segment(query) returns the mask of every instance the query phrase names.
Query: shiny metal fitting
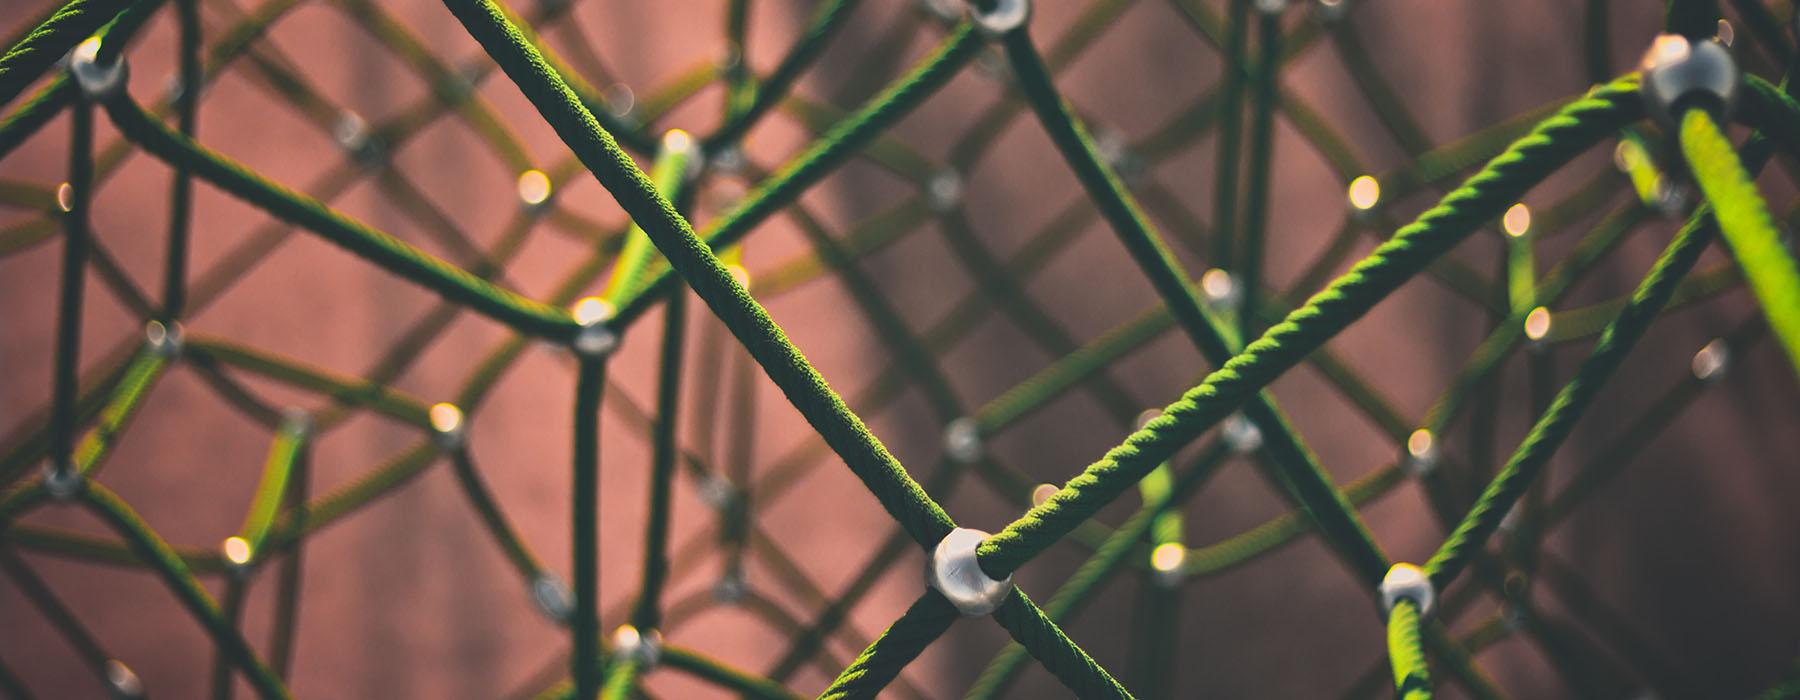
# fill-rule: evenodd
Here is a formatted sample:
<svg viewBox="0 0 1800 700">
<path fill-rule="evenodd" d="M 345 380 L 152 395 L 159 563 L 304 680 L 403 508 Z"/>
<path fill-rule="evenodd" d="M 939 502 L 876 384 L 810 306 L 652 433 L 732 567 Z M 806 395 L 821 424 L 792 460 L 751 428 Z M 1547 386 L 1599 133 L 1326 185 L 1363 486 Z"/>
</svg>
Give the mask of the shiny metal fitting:
<svg viewBox="0 0 1800 700">
<path fill-rule="evenodd" d="M 991 579 L 980 567 L 976 555 L 976 548 L 991 535 L 983 531 L 966 528 L 956 528 L 942 539 L 932 553 L 927 563 L 926 577 L 928 586 L 945 596 L 964 616 L 977 617 L 991 614 L 1005 602 L 1013 588 L 1011 575 L 1002 580 Z"/>
</svg>

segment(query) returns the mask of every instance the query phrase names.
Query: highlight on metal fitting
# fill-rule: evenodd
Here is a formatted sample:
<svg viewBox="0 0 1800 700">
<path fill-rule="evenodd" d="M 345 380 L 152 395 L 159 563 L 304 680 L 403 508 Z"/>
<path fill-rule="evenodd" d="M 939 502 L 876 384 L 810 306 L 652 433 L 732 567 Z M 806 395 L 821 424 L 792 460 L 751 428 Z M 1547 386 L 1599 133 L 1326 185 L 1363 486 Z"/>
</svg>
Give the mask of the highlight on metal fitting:
<svg viewBox="0 0 1800 700">
<path fill-rule="evenodd" d="M 1317 0 L 1313 7 L 1315 17 L 1322 23 L 1331 23 L 1341 20 L 1345 15 L 1348 4 L 1346 0 Z"/>
<path fill-rule="evenodd" d="M 1255 8 L 1261 13 L 1265 15 L 1277 15 L 1285 11 L 1288 5 L 1288 0 L 1255 0 Z"/>
<path fill-rule="evenodd" d="M 95 36 L 85 40 L 75 47 L 69 56 L 68 71 L 75 80 L 84 98 L 94 101 L 100 101 L 122 93 L 127 82 L 129 72 L 124 57 L 116 57 L 111 64 L 100 64 L 97 56 L 102 43 L 99 37 Z"/>
<path fill-rule="evenodd" d="M 1516 203 L 1506 210 L 1502 218 L 1502 229 L 1510 237 L 1516 238 L 1524 236 L 1529 230 L 1531 222 L 1531 214 L 1529 208 L 1524 203 Z"/>
<path fill-rule="evenodd" d="M 1222 422 L 1220 438 L 1229 449 L 1238 454 L 1247 454 L 1255 451 L 1263 445 L 1263 437 L 1259 428 L 1241 413 L 1233 413 Z"/>
<path fill-rule="evenodd" d="M 973 464 L 983 457 L 985 450 L 979 426 L 973 418 L 961 416 L 946 425 L 942 440 L 945 457 L 960 464 Z"/>
<path fill-rule="evenodd" d="M 533 169 L 521 173 L 516 182 L 516 194 L 523 207 L 529 211 L 539 211 L 548 201 L 552 193 L 552 184 L 546 174 L 541 171 Z"/>
<path fill-rule="evenodd" d="M 1131 150 L 1128 138 L 1124 132 L 1115 127 L 1103 125 L 1093 128 L 1093 143 L 1098 155 L 1128 188 L 1133 188 L 1142 182 L 1146 167 L 1142 159 Z"/>
<path fill-rule="evenodd" d="M 620 337 L 607 325 L 617 311 L 610 302 L 596 297 L 589 297 L 578 302 L 573 311 L 574 320 L 582 326 L 573 338 L 571 346 L 576 354 L 591 359 L 605 358 L 617 349 Z"/>
<path fill-rule="evenodd" d="M 1390 614 L 1395 604 L 1402 598 L 1411 599 L 1418 608 L 1422 619 L 1429 619 L 1435 611 L 1435 602 L 1436 592 L 1428 576 L 1417 566 L 1407 563 L 1396 563 L 1390 569 L 1378 587 L 1378 593 L 1384 617 Z"/>
<path fill-rule="evenodd" d="M 1185 562 L 1187 552 L 1186 547 L 1179 543 L 1167 542 L 1154 547 L 1150 556 L 1150 563 L 1153 574 L 1153 580 L 1157 585 L 1167 588 L 1177 587 L 1186 577 Z"/>
<path fill-rule="evenodd" d="M 462 446 L 465 434 L 465 426 L 464 415 L 460 408 L 450 403 L 439 403 L 429 407 L 428 417 L 433 436 L 433 441 L 441 451 L 454 451 Z"/>
<path fill-rule="evenodd" d="M 172 321 L 167 324 L 153 320 L 146 323 L 145 330 L 146 347 L 151 351 L 164 358 L 173 358 L 178 357 L 183 346 L 184 333 L 180 324 Z"/>
<path fill-rule="evenodd" d="M 135 699 L 145 697 L 145 688 L 140 678 L 125 664 L 115 659 L 110 659 L 106 662 L 104 671 L 107 683 L 118 698 Z"/>
<path fill-rule="evenodd" d="M 953 23 L 961 18 L 967 10 L 963 0 L 916 0 L 914 4 L 920 11 L 942 23 L 948 24 Z"/>
<path fill-rule="evenodd" d="M 1347 198 L 1353 213 L 1366 212 L 1373 209 L 1380 202 L 1380 185 L 1377 179 L 1369 175 L 1362 175 L 1352 180 L 1347 190 Z"/>
<path fill-rule="evenodd" d="M 615 117 L 628 123 L 635 123 L 635 110 L 636 104 L 635 93 L 629 85 L 621 82 L 612 84 L 602 93 L 602 99 L 608 112 Z"/>
<path fill-rule="evenodd" d="M 613 653 L 619 657 L 631 659 L 637 663 L 640 673 L 654 668 L 660 662 L 662 639 L 660 633 L 654 629 L 642 632 L 630 625 L 623 625 L 616 630 L 612 638 Z"/>
<path fill-rule="evenodd" d="M 52 497 L 58 500 L 69 500 L 80 493 L 85 483 L 85 476 L 73 464 L 46 462 L 43 468 L 43 479 L 46 491 Z"/>
<path fill-rule="evenodd" d="M 1676 34 L 1658 35 L 1644 56 L 1640 65 L 1643 76 L 1641 91 L 1652 114 L 1666 125 L 1674 126 L 1684 110 L 1696 107 L 1711 110 L 1721 119 L 1727 118 L 1735 105 L 1741 82 L 1741 73 L 1728 47 L 1713 39 L 1692 40 Z"/>
<path fill-rule="evenodd" d="M 927 208 L 934 213 L 943 214 L 953 211 L 961 204 L 964 192 L 962 176 L 953 169 L 944 168 L 933 173 L 925 184 L 925 192 L 924 201 Z"/>
<path fill-rule="evenodd" d="M 361 116 L 354 112 L 346 110 L 340 113 L 332 128 L 333 139 L 348 156 L 363 168 L 372 168 L 379 164 L 381 157 L 381 150 L 375 140 L 368 124 Z"/>
<path fill-rule="evenodd" d="M 530 583 L 530 590 L 533 604 L 546 619 L 558 624 L 566 624 L 572 619 L 574 612 L 574 596 L 567 584 L 554 571 L 542 570 L 535 575 Z"/>
<path fill-rule="evenodd" d="M 698 481 L 696 487 L 700 499 L 709 506 L 717 510 L 724 510 L 734 499 L 736 490 L 728 478 L 709 472 L 706 476 Z"/>
<path fill-rule="evenodd" d="M 1232 274 L 1220 268 L 1211 268 L 1201 275 L 1200 285 L 1204 304 L 1211 310 L 1217 313 L 1237 312 L 1242 300 L 1242 290 L 1240 284 Z"/>
<path fill-rule="evenodd" d="M 681 178 L 685 181 L 690 181 L 698 177 L 706 166 L 705 157 L 692 157 L 692 152 L 698 144 L 689 133 L 681 129 L 671 129 L 665 133 L 660 146 L 661 151 L 666 154 L 680 154 L 684 156 L 685 168 Z"/>
<path fill-rule="evenodd" d="M 968 16 L 975 25 L 990 36 L 998 36 L 1022 27 L 1028 22 L 1031 12 L 1030 0 L 994 0 L 991 9 L 982 10 L 980 1 L 968 1 Z"/>
<path fill-rule="evenodd" d="M 1408 474 L 1416 478 L 1422 478 L 1429 475 L 1436 469 L 1439 459 L 1438 447 L 1433 432 L 1421 427 L 1410 434 L 1407 441 L 1407 456 L 1404 467 Z"/>
<path fill-rule="evenodd" d="M 291 407 L 284 410 L 282 416 L 282 421 L 279 428 L 282 432 L 294 437 L 304 437 L 311 433 L 313 426 L 313 420 L 310 412 L 302 408 L 296 407 Z"/>
<path fill-rule="evenodd" d="M 963 616 L 978 617 L 990 614 L 1003 604 L 1011 593 L 1012 575 L 1000 580 L 991 579 L 981 570 L 976 555 L 976 548 L 989 537 L 989 533 L 967 528 L 956 528 L 943 538 L 934 549 L 927 562 L 926 576 L 927 585 L 946 597 Z"/>
<path fill-rule="evenodd" d="M 225 539 L 221 545 L 221 553 L 232 568 L 237 569 L 247 568 L 252 562 L 257 554 L 248 540 L 239 536 L 232 536 Z"/>
<path fill-rule="evenodd" d="M 1542 350 L 1547 344 L 1547 338 L 1552 328 L 1552 313 L 1545 307 L 1540 306 L 1535 308 L 1527 314 L 1523 326 L 1526 337 L 1531 341 L 1533 350 Z"/>
<path fill-rule="evenodd" d="M 1692 360 L 1692 371 L 1695 378 L 1704 381 L 1713 381 L 1722 377 L 1730 364 L 1730 348 L 1724 338 L 1718 338 L 1713 340 L 1696 352 Z"/>
</svg>

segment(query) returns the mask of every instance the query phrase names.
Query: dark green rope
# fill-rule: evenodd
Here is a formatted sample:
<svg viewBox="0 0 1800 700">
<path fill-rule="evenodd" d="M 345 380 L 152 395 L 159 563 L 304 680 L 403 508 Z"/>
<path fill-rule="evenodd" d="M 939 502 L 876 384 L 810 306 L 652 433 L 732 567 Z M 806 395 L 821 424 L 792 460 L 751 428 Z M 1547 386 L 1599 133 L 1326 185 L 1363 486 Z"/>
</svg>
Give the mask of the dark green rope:
<svg viewBox="0 0 1800 700">
<path fill-rule="evenodd" d="M 186 164 L 176 164 L 171 185 L 168 247 L 164 277 L 163 305 L 158 318 L 166 323 L 175 321 L 181 316 L 185 302 L 189 231 L 192 207 L 192 179 Z M 198 99 L 202 89 L 202 67 L 200 59 L 201 35 L 198 0 L 175 0 L 179 32 L 179 70 L 180 92 L 175 104 L 179 131 L 184 137 L 193 138 L 197 130 Z"/>
<path fill-rule="evenodd" d="M 1569 383 L 1565 385 L 1472 508 L 1423 568 L 1437 590 L 1445 590 L 1500 524 L 1508 510 L 1531 483 L 1570 432 L 1578 418 L 1668 300 L 1677 284 L 1698 258 L 1715 233 L 1709 209 L 1702 208 L 1672 242 L 1634 292 L 1631 302 L 1608 327 Z"/>
<path fill-rule="evenodd" d="M 714 149 L 735 142 L 772 107 L 780 101 L 805 69 L 816 61 L 833 35 L 860 0 L 830 0 L 815 11 L 805 30 L 769 76 L 754 87 L 754 95 L 747 106 L 732 110 L 724 124 L 703 140 L 704 151 L 710 154 Z M 747 57 L 739 55 L 738 64 L 747 67 Z"/>
<path fill-rule="evenodd" d="M 646 528 L 644 564 L 637 603 L 631 617 L 631 625 L 641 632 L 657 629 L 661 622 L 660 598 L 669 566 L 667 544 L 675 463 L 677 454 L 676 429 L 681 384 L 686 318 L 686 294 L 674 294 L 664 304 L 664 322 L 657 394 L 656 417 L 652 440 L 652 482 Z"/>
<path fill-rule="evenodd" d="M 710 223 L 701 237 L 711 248 L 722 249 L 733 244 L 754 227 L 798 198 L 804 191 L 847 160 L 947 82 L 975 55 L 982 44 L 980 33 L 965 22 L 910 73 L 902 77 L 853 114 L 842 120 L 806 149 L 765 179 L 731 210 Z M 616 322 L 624 327 L 646 310 L 655 297 L 673 288 L 674 279 L 668 270 L 662 271 L 619 306 Z M 579 121 L 551 117 L 553 126 L 561 119 L 567 128 L 581 128 Z M 633 212 L 632 206 L 650 207 L 650 202 L 624 207 L 641 226 L 645 221 Z M 677 222 L 667 221 L 671 231 Z"/>
<path fill-rule="evenodd" d="M 957 610 L 941 594 L 929 589 L 918 599 L 868 647 L 818 696 L 818 700 L 849 700 L 875 697 L 920 653 L 947 630 L 959 617 Z"/>
<path fill-rule="evenodd" d="M 87 253 L 91 235 L 88 212 L 93 182 L 92 167 L 93 107 L 83 101 L 71 111 L 71 145 L 68 174 L 70 197 L 64 219 L 64 247 L 61 272 L 55 360 L 53 374 L 49 453 L 55 469 L 72 468 L 71 460 L 75 428 L 75 403 L 78 389 L 77 380 Z"/>
<path fill-rule="evenodd" d="M 576 698 L 595 698 L 600 688 L 599 668 L 592 662 L 599 654 L 598 498 L 600 485 L 599 472 L 600 411 L 606 364 L 605 357 L 581 358 L 577 374 L 573 427 L 572 534 L 574 592 L 573 645 L 571 674 L 575 682 Z"/>
<path fill-rule="evenodd" d="M 1549 117 L 1428 211 L 1315 296 L 1180 399 L 1163 409 L 1163 414 L 1068 482 L 1057 494 L 984 543 L 980 551 L 985 571 L 1012 571 L 1054 543 L 1201 432 L 1211 427 L 1275 378 L 1355 320 L 1437 257 L 1515 202 L 1533 184 L 1623 124 L 1643 115 L 1633 77 L 1596 89 Z"/>
<path fill-rule="evenodd" d="M 740 286 L 712 252 L 600 126 L 530 45 L 486 0 L 449 0 L 445 3 L 532 102 L 566 144 L 646 232 L 672 266 L 734 334 L 782 392 L 916 542 L 925 547 L 934 546 L 955 524 L 928 496 L 790 342 L 761 305 Z M 965 26 L 958 35 L 972 37 L 973 30 Z M 950 54 L 957 46 L 973 40 L 952 41 Z"/>
<path fill-rule="evenodd" d="M 1248 63 L 1246 48 L 1252 0 L 1227 0 L 1229 4 L 1228 34 L 1222 52 L 1223 83 L 1218 104 L 1218 152 L 1216 164 L 1214 200 L 1214 243 L 1211 262 L 1216 267 L 1229 270 L 1233 265 L 1233 244 L 1236 233 L 1237 180 L 1240 168 L 1242 103 Z"/>
<path fill-rule="evenodd" d="M 75 0 L 65 5 L 37 27 L 20 42 L 10 47 L 0 59 L 0 105 L 8 104 L 28 86 L 59 61 L 74 47 L 92 35 L 130 5 L 133 0 Z M 158 4 L 151 0 L 141 0 L 136 4 L 153 6 Z"/>
<path fill-rule="evenodd" d="M 566 310 L 542 304 L 496 286 L 467 271 L 432 256 L 400 240 L 349 217 L 312 198 L 271 181 L 196 142 L 168 129 L 123 94 L 104 103 L 118 130 L 150 152 L 167 161 L 188 165 L 194 174 L 285 221 L 312 231 L 397 275 L 437 292 L 449 301 L 465 305 L 521 331 L 559 341 L 569 341 L 579 327 Z"/>
<path fill-rule="evenodd" d="M 263 700 L 288 700 L 292 697 L 269 668 L 262 662 L 215 602 L 189 571 L 176 552 L 115 494 L 96 482 L 88 482 L 81 493 L 81 498 L 91 511 L 126 539 L 135 554 L 157 572 L 182 604 L 200 622 L 215 644 L 243 674 Z"/>
<path fill-rule="evenodd" d="M 1076 697 L 1085 699 L 1100 698 L 1130 699 L 1132 695 L 1082 649 L 1071 641 L 1062 630 L 1039 609 L 1024 592 L 1015 586 L 1004 604 L 993 615 L 994 620 L 1009 632 L 1014 640 L 1034 657 Z"/>
</svg>

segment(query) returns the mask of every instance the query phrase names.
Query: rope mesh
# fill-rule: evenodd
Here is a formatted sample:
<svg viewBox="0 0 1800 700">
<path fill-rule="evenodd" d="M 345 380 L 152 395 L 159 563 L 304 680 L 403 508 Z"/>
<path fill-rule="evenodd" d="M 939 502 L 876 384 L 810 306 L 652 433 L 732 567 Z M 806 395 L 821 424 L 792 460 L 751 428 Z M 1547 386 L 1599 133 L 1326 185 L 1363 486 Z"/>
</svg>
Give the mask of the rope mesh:
<svg viewBox="0 0 1800 700">
<path fill-rule="evenodd" d="M 1174 697 L 1187 669 L 1175 614 L 1136 615 L 1126 667 L 1103 665 L 1068 627 L 1113 578 L 1136 576 L 1144 610 L 1171 611 L 1204 579 L 1239 570 L 1302 539 L 1324 544 L 1371 603 L 1392 560 L 1359 509 L 1413 485 L 1445 537 L 1422 567 L 1439 595 L 1431 616 L 1404 599 L 1364 643 L 1387 652 L 1346 694 L 1428 697 L 1444 683 L 1480 698 L 1507 694 L 1477 657 L 1511 638 L 1537 649 L 1577 695 L 1613 697 L 1641 685 L 1662 697 L 1700 692 L 1546 544 L 1559 527 L 1701 395 L 1727 362 L 1771 338 L 1785 369 L 1800 366 L 1800 271 L 1780 232 L 1800 208 L 1772 209 L 1755 178 L 1772 156 L 1793 159 L 1800 108 L 1785 92 L 1789 3 L 1732 2 L 1746 84 L 1736 114 L 1755 134 L 1737 145 L 1721 115 L 1695 108 L 1664 124 L 1647 118 L 1636 74 L 1617 75 L 1607 54 L 1608 2 L 1586 3 L 1590 89 L 1437 144 L 1365 45 L 1376 33 L 1354 21 L 1368 3 L 1162 2 L 1226 67 L 1159 126 L 1130 139 L 1064 97 L 1058 79 L 1135 4 L 1129 0 L 1087 2 L 1057 33 L 1028 24 L 998 34 L 971 18 L 1012 4 L 922 2 L 872 44 L 843 100 L 815 100 L 800 89 L 849 22 L 883 3 L 822 0 L 762 75 L 744 57 L 751 2 L 724 2 L 727 53 L 638 94 L 608 88 L 612 73 L 581 37 L 568 2 L 443 1 L 478 50 L 451 62 L 437 56 L 469 42 L 425 36 L 373 0 L 322 0 L 357 24 L 426 94 L 375 123 L 337 105 L 275 41 L 299 0 L 76 1 L 13 15 L 0 70 L 0 159 L 34 147 L 67 123 L 66 182 L 0 172 L 0 262 L 58 243 L 59 285 L 7 304 L 56 306 L 50 400 L 11 421 L 0 450 L 0 571 L 103 684 L 130 696 L 143 685 L 39 568 L 49 560 L 100 562 L 154 572 L 217 650 L 211 683 L 222 698 L 240 677 L 260 698 L 290 698 L 305 568 L 317 533 L 376 508 L 441 461 L 533 601 L 571 640 L 550 673 L 516 690 L 517 697 L 639 697 L 675 673 L 751 698 L 797 698 L 795 676 L 808 667 L 835 678 L 819 697 L 997 697 L 1013 689 L 1031 661 L 1078 697 Z M 364 373 L 346 374 L 187 321 L 218 301 L 293 235 L 313 235 L 437 298 Z M 171 371 L 193 372 L 271 445 L 241 526 L 218 548 L 170 541 L 108 486 L 107 464 L 155 460 L 115 449 Z M 877 587 L 958 526 L 946 504 L 977 485 L 1022 511 L 977 550 L 981 569 L 996 579 L 1027 571 L 1049 552 L 1074 552 L 1083 562 L 1034 600 L 1017 587 L 991 618 L 1011 640 L 966 687 L 926 689 L 904 669 L 939 640 L 964 634 L 953 605 L 930 589 L 872 639 L 851 622 Z M 573 359 L 568 582 L 536 552 L 467 443 L 488 399 L 536 343 Z M 1329 344 L 1413 280 L 1429 280 L 1483 318 L 1483 338 L 1418 417 Z M 1634 377 L 1671 388 L 1635 411 L 1596 456 L 1551 484 L 1545 468 L 1648 328 L 1734 292 L 1758 303 L 1678 377 Z M 841 461 L 895 524 L 888 536 L 870 533 L 841 584 L 823 585 L 758 521 L 818 470 Z M 301 187 L 208 148 L 205 85 L 246 78 L 339 146 L 342 156 Z M 518 177 L 519 208 L 490 236 L 470 237 L 399 164 L 409 142 L 451 120 Z M 1022 245 L 1003 255 L 984 234 L 990 212 L 966 195 L 1003 134 L 1024 129 L 1046 138 L 1079 192 Z M 892 361 L 848 392 L 831 384 L 763 304 L 832 278 Z M 1089 236 L 1133 262 L 1157 301 L 1095 334 L 1070 333 L 1032 283 Z M 132 155 L 168 164 L 171 188 L 157 294 L 136 283 L 91 211 Z M 1273 215 L 1278 149 L 1310 148 L 1349 196 L 1341 229 L 1280 289 L 1269 260 L 1289 255 Z M 1269 389 L 1301 367 L 1322 380 L 1397 457 L 1343 485 Z M 974 287 L 922 330 L 868 261 L 935 231 Z M 1283 76 L 1326 46 L 1406 162 L 1382 173 Z M 989 446 L 1080 400 L 1097 405 L 1116 444 L 1084 469 L 1023 469 Z M 982 403 L 968 403 L 945 357 L 995 317 L 1010 322 L 1048 363 Z M 1194 500 L 1217 474 L 1242 461 L 1286 499 L 1288 512 L 1213 543 L 1188 542 Z M 507 329 L 442 404 L 414 395 L 407 373 L 446 338 L 463 309 Z M 400 426 L 411 444 L 331 491 L 311 493 L 317 445 L 366 415 Z M 682 626 L 717 607 L 745 610 L 785 640 L 762 673 L 709 653 Z M 602 560 L 601 501 L 609 474 L 630 468 L 650 474 L 641 560 Z M 173 22 L 173 88 L 151 101 L 134 90 L 88 95 L 71 64 L 149 60 L 160 16 Z M 1622 241 L 1671 213 L 1687 222 L 1630 294 L 1570 305 L 1582 280 L 1623 269 Z M 869 165 L 909 188 L 906 196 L 858 222 L 830 224 L 804 194 Z M 954 129 L 943 154 L 908 142 L 900 125 L 935 97 L 973 85 L 992 94 L 993 107 Z M 757 373 L 771 382 L 818 436 L 767 465 L 754 458 Z M 190 273 L 190 252 L 211 237 L 195 189 L 200 184 L 272 219 Z M 1145 399 L 1128 378 L 1128 358 L 1168 335 L 1196 351 L 1185 390 Z M 945 432 L 942 450 L 890 449 L 863 420 L 918 395 Z M 90 279 L 146 330 L 99 352 L 83 333 Z M 553 283 L 512 277 L 528 246 L 548 234 L 583 251 Z M 752 163 L 741 143 L 771 122 L 801 127 L 807 144 L 778 165 Z M 778 220 L 802 234 L 807 252 L 748 271 L 744 251 Z M 401 214 L 409 237 L 347 214 L 332 202 L 364 185 Z M 1212 181 L 1175 187 L 1154 171 L 1210 138 Z M 1530 431 L 1511 450 L 1495 426 L 1514 383 L 1531 395 Z M 1719 24 L 1718 3 L 1669 1 L 1666 26 L 1693 37 Z M 249 638 L 244 609 L 252 582 L 277 587 L 266 644 Z M 676 485 L 685 481 L 712 509 L 708 528 L 679 538 Z M 563 193 L 592 176 L 631 225 L 612 225 Z M 666 127 L 716 85 L 721 113 L 694 137 Z M 601 610 L 600 568 L 628 568 L 637 584 L 623 608 Z M 811 607 L 797 616 L 744 577 L 753 564 Z M 33 698 L 35 671 L 0 660 L 0 694 Z M 1474 238 L 1498 243 L 1497 274 L 1448 253 Z M 725 572 L 704 596 L 672 594 L 710 556 Z M 71 503 L 106 526 L 98 535 L 38 518 Z M 601 463 L 608 440 L 646 444 L 647 464 Z M 520 92 L 543 123 L 515 124 L 493 102 Z M 614 382 L 620 372 L 646 372 L 655 393 L 647 407 Z M 623 338 L 655 349 L 644 364 L 610 357 Z M 265 396 L 268 385 L 304 399 L 311 409 L 285 409 Z M 547 123 L 558 157 L 540 162 L 533 138 Z M 1616 149 L 1617 170 L 1581 159 L 1599 146 Z M 1786 698 L 1800 682 L 1787 670 L 1764 694 Z M 1552 359 L 1563 348 L 1585 348 L 1572 371 Z M 1794 375 L 1758 378 L 1791 396 Z M 1533 602 L 1533 591 L 1562 601 L 1554 616 Z M 909 468 L 896 453 L 940 457 Z M 600 435 L 601 415 L 630 431 Z M 1701 262 L 1720 232 L 1724 257 Z M 1463 450 L 1446 439 L 1467 419 Z"/>
</svg>

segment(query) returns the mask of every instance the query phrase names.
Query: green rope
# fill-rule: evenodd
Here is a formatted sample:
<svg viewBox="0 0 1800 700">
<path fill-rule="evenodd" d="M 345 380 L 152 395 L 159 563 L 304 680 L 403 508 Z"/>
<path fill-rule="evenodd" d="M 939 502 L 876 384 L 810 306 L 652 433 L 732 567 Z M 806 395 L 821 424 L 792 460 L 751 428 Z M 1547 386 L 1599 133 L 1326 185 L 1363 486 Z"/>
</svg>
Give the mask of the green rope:
<svg viewBox="0 0 1800 700">
<path fill-rule="evenodd" d="M 851 700 L 863 698 L 873 698 L 895 678 L 901 670 L 954 623 L 959 616 L 955 608 L 941 594 L 929 589 L 917 600 L 866 649 L 818 696 L 818 700 Z"/>
<path fill-rule="evenodd" d="M 605 358 L 582 358 L 578 369 L 574 403 L 574 462 L 572 472 L 573 571 L 575 600 L 573 627 L 572 675 L 577 698 L 594 698 L 600 688 L 599 670 L 593 662 L 599 652 L 599 619 L 598 615 L 599 583 L 598 567 L 599 545 L 598 499 L 600 486 L 599 469 L 600 410 L 606 363 Z"/>
<path fill-rule="evenodd" d="M 215 644 L 243 674 L 249 683 L 264 700 L 291 699 L 287 690 L 255 653 L 166 542 L 160 537 L 116 495 L 96 482 L 88 482 L 80 493 L 83 503 L 129 542 L 135 554 L 156 571 L 182 604 L 200 622 Z"/>
<path fill-rule="evenodd" d="M 1406 700 L 1430 700 L 1433 696 L 1420 630 L 1423 623 L 1417 604 L 1411 598 L 1399 598 L 1387 618 L 1387 641 L 1397 696 Z"/>
<path fill-rule="evenodd" d="M 979 554 L 989 575 L 1014 569 L 1066 534 L 1194 436 L 1207 429 L 1289 367 L 1361 315 L 1436 257 L 1508 207 L 1532 184 L 1605 135 L 1641 115 L 1634 78 L 1598 88 L 1546 120 L 1449 195 L 1321 292 L 1164 410 L 1160 416 L 1067 483 L 1056 495 L 983 543 Z"/>
<path fill-rule="evenodd" d="M 673 267 L 750 352 L 771 379 L 889 512 L 921 546 L 934 546 L 955 524 L 924 492 L 792 344 L 763 307 L 751 297 L 645 177 L 515 29 L 484 0 L 446 0 L 453 13 L 525 93 L 558 134 L 656 244 Z M 969 42 L 974 30 L 964 27 L 950 48 Z M 800 166 L 785 171 L 791 174 L 806 169 Z M 621 308 L 620 322 L 628 316 Z"/>
<path fill-rule="evenodd" d="M 266 179 L 157 122 L 125 95 L 106 101 L 107 111 L 120 131 L 165 161 L 187 165 L 196 175 L 286 221 L 309 230 L 399 276 L 434 290 L 446 299 L 467 306 L 521 330 L 558 341 L 569 341 L 579 328 L 567 311 L 521 297 L 332 209 L 325 204 Z"/>
<path fill-rule="evenodd" d="M 1692 109 L 1682 116 L 1680 128 L 1680 143 L 1696 182 L 1714 209 L 1720 231 L 1738 263 L 1796 373 L 1800 378 L 1800 270 L 1791 251 L 1785 246 L 1763 200 L 1731 144 L 1707 112 Z"/>
<path fill-rule="evenodd" d="M 0 104 L 9 103 L 78 44 L 89 37 L 133 3 L 129 0 L 73 0 L 62 7 L 28 34 L 23 40 L 11 46 L 0 58 Z M 153 6 L 158 3 L 149 0 L 143 0 L 135 4 Z"/>
<path fill-rule="evenodd" d="M 1598 391 L 1668 300 L 1676 284 L 1696 260 L 1714 235 L 1710 211 L 1702 209 L 1671 243 L 1634 292 L 1631 304 L 1611 323 L 1569 383 L 1564 386 L 1473 507 L 1424 567 L 1436 590 L 1445 590 L 1498 526 L 1508 510 L 1544 467 Z"/>
</svg>

